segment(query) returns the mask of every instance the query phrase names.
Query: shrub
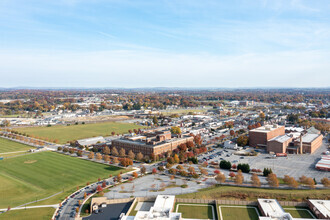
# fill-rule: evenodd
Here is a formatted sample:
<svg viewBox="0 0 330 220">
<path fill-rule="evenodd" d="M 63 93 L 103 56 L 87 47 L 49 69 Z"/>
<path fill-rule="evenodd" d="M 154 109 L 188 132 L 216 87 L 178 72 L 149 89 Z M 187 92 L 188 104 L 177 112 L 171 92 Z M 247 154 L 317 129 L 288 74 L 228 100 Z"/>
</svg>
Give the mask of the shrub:
<svg viewBox="0 0 330 220">
<path fill-rule="evenodd" d="M 237 169 L 238 170 L 240 170 L 244 173 L 249 173 L 250 172 L 250 168 L 249 164 L 238 164 Z"/>
<path fill-rule="evenodd" d="M 264 168 L 263 172 L 263 176 L 267 177 L 268 175 L 272 173 L 272 169 L 270 168 Z"/>
<path fill-rule="evenodd" d="M 219 167 L 223 169 L 231 169 L 232 166 L 230 161 L 223 160 L 222 162 L 221 160 Z"/>
</svg>

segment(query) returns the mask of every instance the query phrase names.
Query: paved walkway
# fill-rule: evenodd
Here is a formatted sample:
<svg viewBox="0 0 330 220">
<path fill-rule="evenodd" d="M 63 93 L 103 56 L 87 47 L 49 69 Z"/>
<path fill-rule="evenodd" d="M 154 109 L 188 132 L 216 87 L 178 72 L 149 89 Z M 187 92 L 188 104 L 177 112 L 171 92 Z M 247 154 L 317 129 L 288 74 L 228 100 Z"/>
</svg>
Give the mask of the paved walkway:
<svg viewBox="0 0 330 220">
<path fill-rule="evenodd" d="M 54 205 L 42 205 L 34 206 L 18 207 L 12 208 L 9 210 L 18 210 L 25 209 L 40 208 L 44 208 L 49 207 L 57 209 L 56 208 L 60 205 L 56 204 L 52 204 Z M 0 211 L 7 211 L 7 209 L 0 209 Z"/>
</svg>

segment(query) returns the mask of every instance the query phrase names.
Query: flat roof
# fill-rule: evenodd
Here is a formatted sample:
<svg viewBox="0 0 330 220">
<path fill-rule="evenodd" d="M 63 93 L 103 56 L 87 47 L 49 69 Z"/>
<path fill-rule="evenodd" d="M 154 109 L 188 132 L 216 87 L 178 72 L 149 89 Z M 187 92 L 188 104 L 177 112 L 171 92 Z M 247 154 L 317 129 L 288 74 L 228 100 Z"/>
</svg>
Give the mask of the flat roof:
<svg viewBox="0 0 330 220">
<path fill-rule="evenodd" d="M 280 143 L 283 143 L 288 140 L 292 138 L 293 137 L 291 137 L 287 135 L 280 135 L 282 136 L 278 136 L 271 139 L 268 141 L 276 141 Z"/>
<path fill-rule="evenodd" d="M 330 218 L 330 200 L 309 200 L 317 210 L 321 213 L 322 213 L 322 215 L 328 218 Z"/>
<path fill-rule="evenodd" d="M 136 140 L 132 140 L 124 138 L 120 138 L 120 139 L 113 140 L 113 142 L 122 142 L 130 144 L 135 144 L 148 147 L 156 147 L 161 145 L 164 144 L 173 142 L 186 139 L 192 137 L 190 136 L 183 136 L 185 137 L 178 138 L 174 138 L 166 140 L 165 140 L 154 145 L 144 143 L 146 142 L 144 141 L 139 141 L 142 139 Z"/>
<path fill-rule="evenodd" d="M 256 128 L 252 130 L 250 130 L 250 132 L 254 132 L 267 133 L 271 131 L 275 130 L 279 128 L 283 127 L 285 126 L 271 125 L 264 125 L 266 126 L 262 126 L 258 128 Z"/>
<path fill-rule="evenodd" d="M 258 204 L 259 202 L 260 206 L 267 217 L 268 216 L 280 216 L 284 214 L 285 212 L 276 199 L 258 199 Z"/>
<path fill-rule="evenodd" d="M 304 142 L 309 143 L 313 141 L 319 136 L 320 136 L 320 134 L 316 134 L 309 133 L 305 134 L 302 138 L 302 142 Z"/>
</svg>

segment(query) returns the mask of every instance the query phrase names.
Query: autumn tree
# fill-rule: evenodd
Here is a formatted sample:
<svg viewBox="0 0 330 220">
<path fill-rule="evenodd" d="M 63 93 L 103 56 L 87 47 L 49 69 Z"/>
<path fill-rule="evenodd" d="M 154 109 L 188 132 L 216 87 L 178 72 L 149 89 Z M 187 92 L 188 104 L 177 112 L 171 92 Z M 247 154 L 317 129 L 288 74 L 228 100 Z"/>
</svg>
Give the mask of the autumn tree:
<svg viewBox="0 0 330 220">
<path fill-rule="evenodd" d="M 136 160 L 141 161 L 143 159 L 144 155 L 140 152 L 136 155 Z"/>
<path fill-rule="evenodd" d="M 256 187 L 260 187 L 261 183 L 260 184 L 260 180 L 257 174 L 255 173 L 253 173 L 251 177 L 252 185 Z"/>
<path fill-rule="evenodd" d="M 103 159 L 102 158 L 102 155 L 99 153 L 96 154 L 96 159 L 99 160 Z"/>
<path fill-rule="evenodd" d="M 118 154 L 118 151 L 116 147 L 113 147 L 111 150 L 111 154 L 114 156 L 118 156 L 119 152 Z"/>
<path fill-rule="evenodd" d="M 104 155 L 103 159 L 105 162 L 109 162 L 110 160 L 110 156 L 108 155 Z"/>
<path fill-rule="evenodd" d="M 119 162 L 118 158 L 116 157 L 115 156 L 112 160 L 112 161 L 114 164 L 118 164 Z"/>
<path fill-rule="evenodd" d="M 132 175 L 135 179 L 136 178 L 138 177 L 138 174 L 135 172 L 133 172 Z"/>
<path fill-rule="evenodd" d="M 126 155 L 125 149 L 121 148 L 119 151 L 119 156 L 121 157 L 125 157 Z"/>
<path fill-rule="evenodd" d="M 222 173 L 221 173 L 217 174 L 217 176 L 215 178 L 215 180 L 219 183 L 224 183 L 226 179 L 225 175 Z"/>
<path fill-rule="evenodd" d="M 202 144 L 202 140 L 203 142 L 202 138 L 200 134 L 196 134 L 198 135 L 194 136 L 194 141 L 197 146 L 201 146 Z"/>
<path fill-rule="evenodd" d="M 188 169 L 188 170 L 190 173 L 194 173 L 195 171 L 194 167 L 190 166 Z"/>
<path fill-rule="evenodd" d="M 323 187 L 330 187 L 330 180 L 326 177 L 325 177 L 321 179 L 321 183 L 325 186 Z"/>
<path fill-rule="evenodd" d="M 154 125 L 158 125 L 158 120 L 156 116 L 154 114 L 153 119 L 153 123 Z"/>
<path fill-rule="evenodd" d="M 277 187 L 279 186 L 279 182 L 277 177 L 276 174 L 272 173 L 271 173 L 267 176 L 266 180 L 267 178 L 268 184 L 272 187 Z"/>
<path fill-rule="evenodd" d="M 180 161 L 180 160 L 177 154 L 175 154 L 173 158 L 174 158 L 174 163 L 179 163 Z"/>
<path fill-rule="evenodd" d="M 293 188 L 297 188 L 299 184 L 298 183 L 294 178 L 287 175 L 285 175 L 283 181 L 291 187 Z"/>
<path fill-rule="evenodd" d="M 230 136 L 234 136 L 235 135 L 235 131 L 234 130 L 230 130 Z"/>
<path fill-rule="evenodd" d="M 243 135 L 241 137 L 240 135 L 237 139 L 237 143 L 239 146 L 243 146 L 243 147 L 247 145 L 249 140 L 249 138 L 247 136 Z"/>
<path fill-rule="evenodd" d="M 128 153 L 128 156 L 132 161 L 135 157 L 135 155 L 131 149 Z"/>
<path fill-rule="evenodd" d="M 94 152 L 90 152 L 88 155 L 89 160 L 90 159 L 94 159 Z"/>
<path fill-rule="evenodd" d="M 306 181 L 306 185 L 310 186 L 309 187 L 309 188 L 314 189 L 315 187 L 315 180 L 314 182 L 313 178 L 307 178 Z"/>
<path fill-rule="evenodd" d="M 110 154 L 110 150 L 108 146 L 105 146 L 103 149 L 103 154 L 109 155 Z"/>
<path fill-rule="evenodd" d="M 204 175 L 208 175 L 208 174 L 207 170 L 202 168 L 203 169 L 200 169 L 201 174 Z"/>
<path fill-rule="evenodd" d="M 117 181 L 120 182 L 121 182 L 122 179 L 121 174 L 118 174 L 116 178 Z"/>
<path fill-rule="evenodd" d="M 141 174 L 145 175 L 144 174 L 146 173 L 146 169 L 143 165 L 140 170 Z"/>
<path fill-rule="evenodd" d="M 177 135 L 181 134 L 181 130 L 180 127 L 175 126 L 170 129 L 170 130 L 172 134 L 177 134 Z"/>
<path fill-rule="evenodd" d="M 244 180 L 244 178 L 241 170 L 238 170 L 238 171 L 235 177 L 235 180 L 234 180 L 236 184 L 242 184 Z"/>
</svg>

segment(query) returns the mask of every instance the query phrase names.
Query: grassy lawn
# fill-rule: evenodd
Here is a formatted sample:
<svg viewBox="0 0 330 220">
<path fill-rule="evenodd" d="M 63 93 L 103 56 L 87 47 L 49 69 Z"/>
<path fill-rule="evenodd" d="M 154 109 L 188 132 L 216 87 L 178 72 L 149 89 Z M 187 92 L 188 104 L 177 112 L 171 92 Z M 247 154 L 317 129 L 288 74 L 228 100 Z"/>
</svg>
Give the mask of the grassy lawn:
<svg viewBox="0 0 330 220">
<path fill-rule="evenodd" d="M 89 210 L 90 212 L 90 207 L 92 198 L 89 198 L 84 204 L 82 207 L 80 215 L 83 217 L 83 216 L 87 216 L 90 215 Z M 86 210 L 88 210 L 88 213 L 86 213 Z"/>
<path fill-rule="evenodd" d="M 222 206 L 220 207 L 223 220 L 240 220 L 244 219 L 245 220 L 258 220 L 259 218 L 257 213 L 254 207 L 241 206 L 233 207 L 228 207 L 224 206 L 223 208 Z"/>
<path fill-rule="evenodd" d="M 49 204 L 54 204 L 58 203 L 66 196 L 78 186 L 84 185 L 88 182 L 95 182 L 99 178 L 105 178 L 109 176 L 109 174 L 116 175 L 123 169 L 115 167 L 79 159 L 53 152 L 41 152 L 17 157 L 1 161 L 0 162 L 0 207 L 5 208 L 9 206 L 13 207 L 28 202 L 34 201 L 38 199 L 44 198 L 64 190 L 64 193 L 51 198 L 47 202 Z M 46 202 L 42 200 L 41 204 Z"/>
<path fill-rule="evenodd" d="M 307 208 L 297 207 L 283 207 L 284 210 L 292 215 L 293 218 L 307 218 L 311 219 L 315 216 L 311 215 L 311 214 Z"/>
<path fill-rule="evenodd" d="M 129 214 L 129 216 L 136 216 L 136 215 L 138 211 L 135 210 L 137 205 L 138 205 L 139 201 L 138 203 L 137 201 Z"/>
<path fill-rule="evenodd" d="M 248 200 L 253 201 L 259 198 L 272 198 L 277 199 L 283 201 L 300 201 L 308 199 L 306 198 L 315 199 L 323 199 L 327 200 L 330 199 L 330 189 L 318 190 L 296 190 L 274 189 L 269 189 L 249 188 L 245 187 L 225 186 L 216 186 L 200 190 L 196 193 L 192 193 L 180 195 L 176 196 L 179 198 L 188 198 L 211 199 L 219 199 L 242 200 Z"/>
<path fill-rule="evenodd" d="M 0 138 L 0 155 L 4 156 L 8 154 L 2 154 L 4 153 L 11 152 L 22 151 L 26 151 L 33 148 L 34 147 L 30 146 L 16 142 L 12 141 L 2 138 Z"/>
<path fill-rule="evenodd" d="M 55 209 L 53 208 L 35 208 L 31 209 L 13 210 L 2 214 L 0 214 L 0 220 L 4 219 L 17 220 L 47 220 L 51 219 L 51 218 L 54 213 Z"/>
<path fill-rule="evenodd" d="M 214 218 L 212 210 L 213 205 L 201 204 L 190 204 L 180 203 L 176 203 L 176 212 L 182 213 L 182 218 L 199 219 L 212 219 Z"/>
<path fill-rule="evenodd" d="M 104 123 L 84 124 L 65 126 L 61 125 L 48 127 L 32 127 L 20 128 L 14 129 L 20 132 L 35 136 L 36 137 L 40 137 L 47 138 L 53 140 L 57 139 L 61 144 L 66 143 L 74 140 L 87 138 L 95 136 L 106 136 L 111 135 L 112 130 L 117 134 L 128 133 L 128 130 L 133 129 L 143 128 L 145 127 L 129 123 L 105 122 Z"/>
</svg>

